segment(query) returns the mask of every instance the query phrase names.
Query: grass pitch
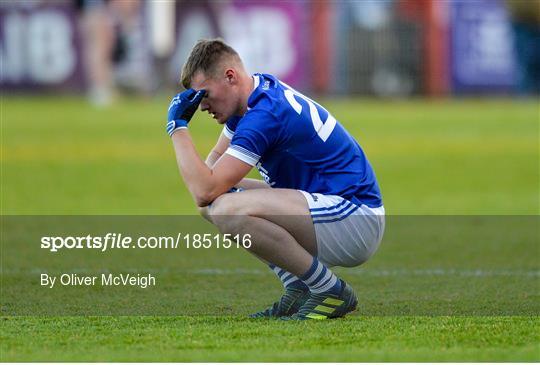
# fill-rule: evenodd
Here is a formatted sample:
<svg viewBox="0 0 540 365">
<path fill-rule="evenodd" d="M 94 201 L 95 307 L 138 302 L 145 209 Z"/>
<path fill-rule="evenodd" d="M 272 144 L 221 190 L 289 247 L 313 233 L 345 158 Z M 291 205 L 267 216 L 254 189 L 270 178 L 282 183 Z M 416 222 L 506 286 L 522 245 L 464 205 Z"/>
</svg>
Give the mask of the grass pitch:
<svg viewBox="0 0 540 365">
<path fill-rule="evenodd" d="M 175 316 L 133 316 L 12 316 L 3 303 L 0 330 L 0 361 L 498 361 L 540 361 L 539 335 L 540 251 L 538 239 L 539 187 L 539 110 L 537 101 L 474 100 L 460 101 L 407 101 L 387 102 L 351 99 L 322 102 L 362 144 L 378 176 L 389 218 L 388 233 L 378 253 L 361 268 L 336 270 L 359 291 L 361 310 L 344 319 L 324 322 L 288 323 L 248 320 L 245 315 L 270 303 L 280 294 L 280 285 L 272 274 L 242 250 L 187 251 L 174 262 L 176 269 L 161 279 L 170 294 L 165 302 L 179 306 Z M 108 110 L 94 110 L 79 99 L 27 98 L 4 98 L 1 105 L 2 137 L 2 214 L 131 215 L 195 214 L 195 207 L 178 175 L 170 142 L 164 131 L 167 98 L 151 101 L 125 100 Z M 207 153 L 221 130 L 205 115 L 198 115 L 190 126 L 200 153 Z M 447 232 L 437 228 L 446 215 L 463 216 L 474 228 Z M 12 258 L 3 256 L 2 284 L 15 278 L 5 265 Z M 410 223 L 396 231 L 401 216 Z M 521 221 L 530 221 L 529 229 L 518 229 Z M 73 264 L 84 268 L 83 258 Z"/>
<path fill-rule="evenodd" d="M 537 101 L 402 101 L 390 102 L 349 99 L 322 102 L 363 146 L 379 180 L 387 213 L 392 215 L 401 214 L 539 214 L 538 188 L 539 176 L 538 166 L 539 108 Z M 193 214 L 196 209 L 179 176 L 171 144 L 164 128 L 168 98 L 153 101 L 127 100 L 107 110 L 95 110 L 80 99 L 36 98 L 32 100 L 5 98 L 2 103 L 2 213 L 8 214 Z M 189 126 L 199 151 L 203 156 L 210 150 L 222 129 L 205 114 L 198 113 Z"/>
</svg>

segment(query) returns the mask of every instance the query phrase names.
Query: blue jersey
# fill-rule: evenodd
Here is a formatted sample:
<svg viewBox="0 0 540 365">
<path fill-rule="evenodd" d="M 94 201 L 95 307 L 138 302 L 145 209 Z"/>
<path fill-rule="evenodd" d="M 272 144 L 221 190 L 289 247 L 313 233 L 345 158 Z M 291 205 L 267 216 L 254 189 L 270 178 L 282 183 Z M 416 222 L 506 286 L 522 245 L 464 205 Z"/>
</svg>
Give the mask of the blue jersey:
<svg viewBox="0 0 540 365">
<path fill-rule="evenodd" d="M 254 89 L 248 100 L 248 109 L 243 117 L 233 117 L 227 121 L 224 132 L 231 140 L 227 153 L 257 168 L 267 183 L 274 188 L 285 188 L 302 190 L 306 192 L 340 196 L 359 205 L 364 204 L 370 207 L 380 207 L 382 203 L 380 191 L 374 172 L 363 151 L 356 141 L 326 109 L 272 76 L 265 74 L 254 74 Z"/>
</svg>

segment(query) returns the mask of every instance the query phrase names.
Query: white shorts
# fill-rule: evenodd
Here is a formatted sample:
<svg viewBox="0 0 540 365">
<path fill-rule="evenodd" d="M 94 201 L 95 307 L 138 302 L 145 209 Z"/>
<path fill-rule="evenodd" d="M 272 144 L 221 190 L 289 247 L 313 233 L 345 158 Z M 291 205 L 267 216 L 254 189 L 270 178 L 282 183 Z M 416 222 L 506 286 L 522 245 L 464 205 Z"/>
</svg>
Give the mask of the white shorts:
<svg viewBox="0 0 540 365">
<path fill-rule="evenodd" d="M 308 203 L 315 229 L 318 251 L 317 258 L 327 266 L 338 266 L 351 267 L 360 265 L 369 259 L 378 248 L 384 232 L 385 224 L 385 215 L 384 207 L 372 208 L 365 205 L 358 206 L 351 202 L 339 196 L 300 191 L 305 197 Z"/>
</svg>

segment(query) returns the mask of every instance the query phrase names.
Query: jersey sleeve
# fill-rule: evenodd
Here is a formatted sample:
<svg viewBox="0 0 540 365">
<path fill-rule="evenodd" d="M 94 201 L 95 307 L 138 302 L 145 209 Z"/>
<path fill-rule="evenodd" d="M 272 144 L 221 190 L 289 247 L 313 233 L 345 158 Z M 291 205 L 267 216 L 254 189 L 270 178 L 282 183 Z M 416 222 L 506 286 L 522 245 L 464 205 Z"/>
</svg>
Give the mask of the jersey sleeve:
<svg viewBox="0 0 540 365">
<path fill-rule="evenodd" d="M 223 133 L 227 138 L 231 140 L 232 139 L 237 127 L 238 123 L 241 118 L 236 116 L 228 119 L 223 129 Z"/>
<path fill-rule="evenodd" d="M 242 119 L 238 126 L 229 146 L 225 153 L 233 156 L 253 166 L 255 166 L 264 154 L 279 142 L 280 126 L 272 115 L 265 111 L 259 111 L 251 110 Z"/>
</svg>

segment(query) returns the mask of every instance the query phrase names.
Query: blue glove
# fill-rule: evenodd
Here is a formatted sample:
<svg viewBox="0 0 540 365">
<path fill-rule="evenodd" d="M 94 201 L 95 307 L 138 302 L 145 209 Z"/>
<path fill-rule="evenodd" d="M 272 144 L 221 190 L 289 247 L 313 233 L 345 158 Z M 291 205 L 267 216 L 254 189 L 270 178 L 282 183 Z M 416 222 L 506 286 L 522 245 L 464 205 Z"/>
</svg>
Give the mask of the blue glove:
<svg viewBox="0 0 540 365">
<path fill-rule="evenodd" d="M 171 102 L 168 109 L 168 120 L 166 128 L 168 134 L 171 136 L 179 129 L 185 129 L 198 107 L 202 99 L 207 94 L 205 90 L 196 91 L 192 89 L 188 89 L 183 92 L 176 95 Z"/>
</svg>

